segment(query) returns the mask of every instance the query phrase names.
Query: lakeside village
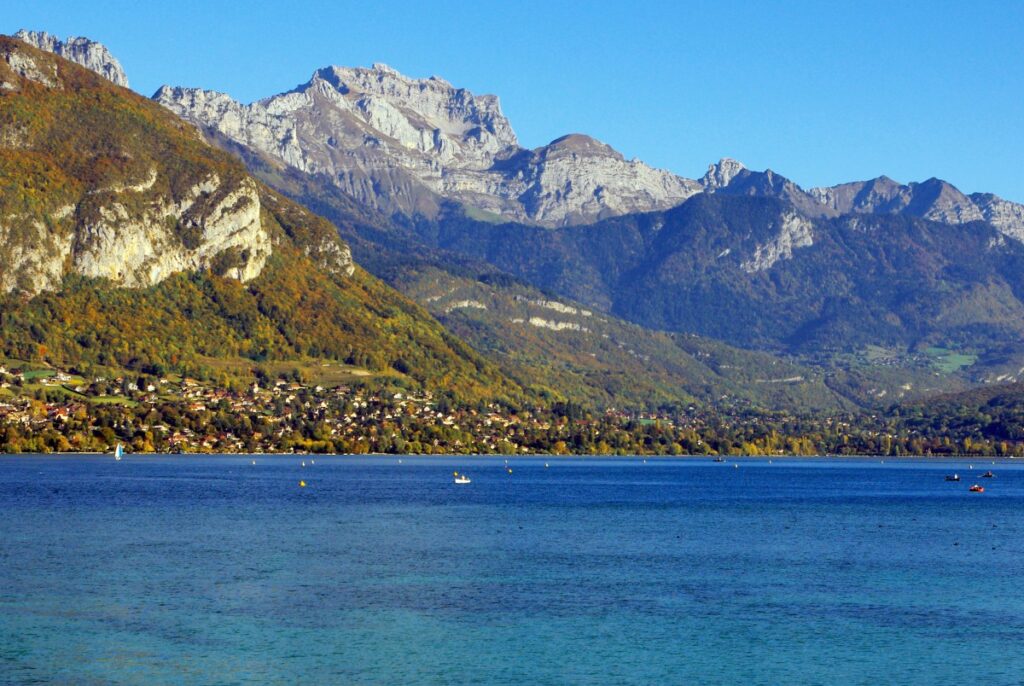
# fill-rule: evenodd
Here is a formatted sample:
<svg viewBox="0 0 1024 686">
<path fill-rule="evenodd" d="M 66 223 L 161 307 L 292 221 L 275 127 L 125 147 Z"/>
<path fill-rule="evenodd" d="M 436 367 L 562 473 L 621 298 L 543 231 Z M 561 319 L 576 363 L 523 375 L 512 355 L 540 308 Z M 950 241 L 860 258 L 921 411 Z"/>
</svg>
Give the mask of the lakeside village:
<svg viewBox="0 0 1024 686">
<path fill-rule="evenodd" d="M 326 386 L 303 381 L 298 369 L 273 380 L 265 377 L 243 386 L 179 377 L 118 376 L 86 378 L 69 371 L 12 369 L 0 365 L 0 453 L 109 452 L 120 442 L 133 452 L 187 453 L 526 454 L 643 455 L 947 455 L 1024 456 L 1024 442 L 987 438 L 968 428 L 958 434 L 870 413 L 825 417 L 794 417 L 781 412 L 770 415 L 741 408 L 702 408 L 692 405 L 678 411 L 653 413 L 593 412 L 572 404 L 556 403 L 546 408 L 514 408 L 492 403 L 462 404 L 428 393 L 376 388 L 357 383 Z"/>
</svg>

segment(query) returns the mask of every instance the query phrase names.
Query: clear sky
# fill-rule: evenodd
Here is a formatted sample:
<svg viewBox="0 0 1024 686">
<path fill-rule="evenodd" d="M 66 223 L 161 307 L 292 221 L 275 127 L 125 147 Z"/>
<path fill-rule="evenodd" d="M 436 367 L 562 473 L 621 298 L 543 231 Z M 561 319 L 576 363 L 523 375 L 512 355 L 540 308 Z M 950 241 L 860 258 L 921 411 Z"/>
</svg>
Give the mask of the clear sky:
<svg viewBox="0 0 1024 686">
<path fill-rule="evenodd" d="M 938 176 L 968 192 L 986 191 L 1024 202 L 1024 1 L 786 2 L 655 2 L 467 1 L 349 2 L 337 0 L 118 2 L 69 0 L 5 2 L 0 31 L 11 33 L 22 27 L 90 37 L 106 44 L 122 62 L 135 89 L 149 96 L 162 84 L 213 88 L 246 102 L 287 90 L 307 80 L 315 68 L 332 64 L 355 66 L 383 62 L 413 77 L 436 75 L 475 92 L 497 94 L 523 145 L 534 147 L 569 132 L 589 133 L 626 154 L 689 177 L 702 176 L 708 163 L 729 155 L 756 169 L 770 168 L 807 187 L 888 175 L 903 182 Z"/>
</svg>

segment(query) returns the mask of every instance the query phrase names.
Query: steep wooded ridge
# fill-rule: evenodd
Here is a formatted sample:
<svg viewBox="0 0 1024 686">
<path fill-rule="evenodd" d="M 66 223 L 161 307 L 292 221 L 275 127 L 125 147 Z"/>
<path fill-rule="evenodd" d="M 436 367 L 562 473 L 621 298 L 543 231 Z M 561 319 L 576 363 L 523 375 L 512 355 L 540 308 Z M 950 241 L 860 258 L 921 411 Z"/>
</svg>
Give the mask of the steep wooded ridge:
<svg viewBox="0 0 1024 686">
<path fill-rule="evenodd" d="M 428 388 L 468 398 L 522 398 L 520 388 L 432 319 L 427 312 L 358 268 L 333 225 L 254 180 L 236 158 L 206 144 L 192 127 L 157 105 L 69 61 L 9 37 L 0 37 L 0 353 L 4 358 L 48 362 L 62 367 L 92 365 L 135 370 L 189 369 L 218 360 L 330 360 L 352 369 L 354 377 L 376 376 L 412 388 Z"/>
</svg>

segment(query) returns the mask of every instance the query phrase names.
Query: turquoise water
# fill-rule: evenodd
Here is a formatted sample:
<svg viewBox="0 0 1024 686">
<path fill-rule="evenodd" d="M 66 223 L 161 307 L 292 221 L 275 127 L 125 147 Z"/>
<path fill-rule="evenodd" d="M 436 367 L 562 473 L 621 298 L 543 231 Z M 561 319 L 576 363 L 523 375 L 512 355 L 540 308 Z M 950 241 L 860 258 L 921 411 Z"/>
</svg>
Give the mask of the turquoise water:
<svg viewBox="0 0 1024 686">
<path fill-rule="evenodd" d="M 913 462 L 744 460 L 738 466 L 694 460 L 614 460 L 512 459 L 509 475 L 502 459 L 348 458 L 273 457 L 236 457 L 77 457 L 0 457 L 0 683 L 152 684 L 637 683 L 647 684 L 1024 683 L 1024 469 L 1015 464 Z M 469 487 L 450 483 L 455 469 L 471 474 Z M 959 484 L 943 482 L 949 470 L 965 477 Z M 983 495 L 966 491 L 975 480 L 987 488 Z"/>
</svg>

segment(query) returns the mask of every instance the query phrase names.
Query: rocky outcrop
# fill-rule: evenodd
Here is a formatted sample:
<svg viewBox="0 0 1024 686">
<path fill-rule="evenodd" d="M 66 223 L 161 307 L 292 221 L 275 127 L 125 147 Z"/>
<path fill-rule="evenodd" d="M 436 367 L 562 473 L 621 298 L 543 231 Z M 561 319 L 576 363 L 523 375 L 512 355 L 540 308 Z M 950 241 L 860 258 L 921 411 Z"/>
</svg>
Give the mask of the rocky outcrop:
<svg viewBox="0 0 1024 686">
<path fill-rule="evenodd" d="M 59 288 L 65 275 L 71 273 L 88 277 L 105 278 L 123 287 L 145 287 L 155 285 L 176 272 L 210 270 L 227 277 L 245 281 L 258 277 L 272 251 L 271 237 L 261 222 L 259 196 L 254 183 L 248 179 L 232 186 L 213 176 L 187 190 L 179 199 L 163 196 L 144 199 L 139 209 L 139 189 L 133 188 L 116 192 L 100 190 L 106 197 L 98 205 L 92 197 L 88 213 L 80 204 L 69 205 L 50 215 L 50 224 L 14 213 L 0 218 L 0 261 L 6 266 L 0 273 L 0 294 L 15 291 L 30 294 Z"/>
<path fill-rule="evenodd" d="M 28 295 L 59 288 L 66 274 L 105 278 L 123 287 L 145 287 L 157 284 L 176 272 L 206 270 L 245 282 L 260 275 L 273 248 L 272 238 L 262 219 L 260 192 L 255 181 L 239 169 L 209 158 L 219 154 L 189 136 L 173 145 L 173 164 L 154 150 L 166 144 L 157 137 L 148 146 L 134 147 L 132 116 L 111 114 L 111 129 L 96 128 L 67 137 L 69 128 L 80 126 L 79 103 L 73 88 L 101 91 L 112 87 L 98 78 L 64 80 L 65 72 L 57 68 L 59 59 L 12 39 L 0 39 L 0 81 L 14 105 L 31 82 L 67 93 L 67 99 L 12 109 L 12 116 L 0 124 L 0 150 L 5 156 L 5 189 L 0 195 L 0 294 L 16 291 Z M 41 133 L 26 124 L 33 107 L 41 108 L 53 105 L 42 114 L 51 125 Z M 156 114 L 167 119 L 164 135 L 181 135 L 180 124 L 155 107 Z M 117 153 L 93 155 L 90 136 Z M 150 119 L 137 127 L 160 129 Z M 184 162 L 176 156 L 181 153 L 194 155 Z M 75 148 L 58 148 L 65 143 Z"/>
<path fill-rule="evenodd" d="M 443 200 L 453 200 L 500 219 L 556 226 L 586 223 L 608 216 L 672 207 L 701 190 L 700 184 L 633 160 L 628 161 L 610 147 L 587 136 L 569 135 L 534 150 L 522 149 L 495 95 L 476 96 L 439 78 L 411 79 L 382 64 L 367 68 L 330 67 L 316 71 L 311 80 L 292 91 L 244 106 L 224 94 L 196 89 L 162 87 L 153 98 L 182 117 L 308 173 L 328 175 L 336 185 L 365 204 L 384 211 L 435 217 Z"/>
<path fill-rule="evenodd" d="M 56 54 L 70 61 L 77 63 L 106 78 L 117 85 L 127 88 L 129 87 L 128 79 L 120 63 L 103 44 L 81 37 L 69 37 L 63 41 L 52 35 L 45 32 L 22 30 L 17 31 L 14 37 L 39 49 Z"/>
<path fill-rule="evenodd" d="M 746 167 L 740 162 L 730 158 L 721 158 L 718 163 L 710 164 L 706 173 L 701 180 L 701 184 L 705 190 L 714 190 L 728 186 L 737 175 L 746 170 Z"/>
<path fill-rule="evenodd" d="M 812 222 L 794 212 L 787 212 L 779 220 L 777 233 L 769 242 L 756 246 L 753 256 L 748 260 L 741 263 L 741 268 L 748 273 L 755 273 L 769 269 L 779 261 L 792 258 L 794 249 L 798 248 L 809 247 L 813 245 L 813 226 Z"/>
<path fill-rule="evenodd" d="M 979 211 L 985 220 L 1005 235 L 1024 242 L 1024 205 L 1004 200 L 992 194 L 977 193 L 969 196 L 970 200 Z"/>
<path fill-rule="evenodd" d="M 80 224 L 67 254 L 73 271 L 85 276 L 108 278 L 122 286 L 139 287 L 154 285 L 176 272 L 187 271 L 212 270 L 230 278 L 247 281 L 259 276 L 272 250 L 270 236 L 261 223 L 259 195 L 254 183 L 247 178 L 231 188 L 213 176 L 187 190 L 181 199 L 155 198 L 143 212 L 131 212 L 125 202 L 115 196 L 100 209 L 98 220 Z"/>
</svg>

